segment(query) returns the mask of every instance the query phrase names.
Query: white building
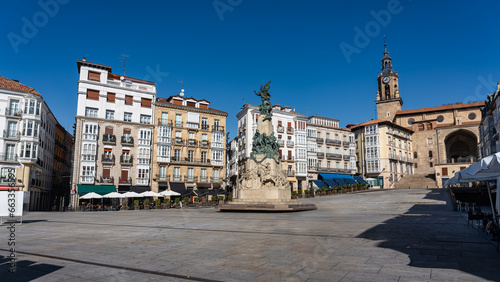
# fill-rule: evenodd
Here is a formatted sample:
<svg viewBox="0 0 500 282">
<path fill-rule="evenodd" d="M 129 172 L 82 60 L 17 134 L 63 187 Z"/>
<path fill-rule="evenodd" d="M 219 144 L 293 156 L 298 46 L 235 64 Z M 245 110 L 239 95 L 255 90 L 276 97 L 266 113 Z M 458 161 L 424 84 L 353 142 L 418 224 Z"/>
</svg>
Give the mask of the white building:
<svg viewBox="0 0 500 282">
<path fill-rule="evenodd" d="M 13 173 L 18 180 L 15 186 L 20 190 L 30 192 L 30 210 L 49 210 L 52 205 L 52 194 L 51 196 L 55 137 L 57 121 L 40 94 L 34 89 L 9 79 L 0 76 L 0 130 L 1 134 L 0 139 L 0 190 L 8 189 L 9 180 L 8 173 Z"/>
<path fill-rule="evenodd" d="M 153 128 L 154 112 L 153 103 L 156 98 L 156 88 L 154 83 L 130 77 L 113 74 L 110 66 L 88 62 L 84 59 L 77 61 L 79 75 L 78 88 L 78 104 L 76 120 L 75 152 L 73 174 L 73 185 L 79 195 L 90 192 L 103 193 L 115 191 L 142 191 L 151 190 L 151 144 Z"/>
</svg>

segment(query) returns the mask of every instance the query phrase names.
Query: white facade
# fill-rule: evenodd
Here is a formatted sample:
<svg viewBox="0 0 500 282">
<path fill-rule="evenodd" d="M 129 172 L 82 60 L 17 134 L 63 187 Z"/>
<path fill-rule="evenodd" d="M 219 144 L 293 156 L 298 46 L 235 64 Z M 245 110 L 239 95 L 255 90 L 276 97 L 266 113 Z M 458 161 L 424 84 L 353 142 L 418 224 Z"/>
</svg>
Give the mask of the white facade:
<svg viewBox="0 0 500 282">
<path fill-rule="evenodd" d="M 16 183 L 22 191 L 30 191 L 30 210 L 48 210 L 51 206 L 50 201 L 52 185 L 52 179 L 55 139 L 57 121 L 40 94 L 33 89 L 0 76 L 3 85 L 7 85 L 14 89 L 0 88 L 0 130 L 2 134 L 0 140 L 0 187 L 8 187 L 8 172 L 13 173 L 20 181 Z M 22 89 L 32 89 L 27 92 Z"/>
<path fill-rule="evenodd" d="M 76 119 L 75 158 L 73 173 L 74 184 L 86 185 L 103 184 L 118 185 L 122 191 L 139 186 L 143 190 L 150 190 L 151 180 L 151 150 L 154 118 L 154 104 L 156 97 L 156 88 L 153 82 L 146 81 L 113 74 L 109 66 L 92 63 L 83 60 L 77 62 L 79 71 L 78 92 L 78 103 Z"/>
</svg>

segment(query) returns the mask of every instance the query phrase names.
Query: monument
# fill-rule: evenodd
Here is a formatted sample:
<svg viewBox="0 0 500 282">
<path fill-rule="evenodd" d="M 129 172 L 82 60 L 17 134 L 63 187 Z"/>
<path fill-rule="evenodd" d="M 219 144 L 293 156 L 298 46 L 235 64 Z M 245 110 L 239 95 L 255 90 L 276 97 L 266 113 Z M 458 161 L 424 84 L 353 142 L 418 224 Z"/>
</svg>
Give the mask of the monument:
<svg viewBox="0 0 500 282">
<path fill-rule="evenodd" d="M 272 119 L 272 106 L 269 91 L 271 80 L 268 83 L 261 87 L 259 92 L 254 91 L 256 95 L 261 97 L 262 102 L 259 109 L 260 113 L 257 123 L 257 129 L 253 137 L 253 143 L 250 157 L 247 161 L 247 171 L 242 174 L 238 181 L 238 195 L 233 201 L 219 206 L 219 211 L 275 211 L 279 212 L 290 211 L 315 210 L 317 205 L 311 204 L 303 204 L 291 198 L 291 192 L 288 180 L 285 172 L 281 165 L 279 154 L 279 146 L 273 132 Z"/>
</svg>

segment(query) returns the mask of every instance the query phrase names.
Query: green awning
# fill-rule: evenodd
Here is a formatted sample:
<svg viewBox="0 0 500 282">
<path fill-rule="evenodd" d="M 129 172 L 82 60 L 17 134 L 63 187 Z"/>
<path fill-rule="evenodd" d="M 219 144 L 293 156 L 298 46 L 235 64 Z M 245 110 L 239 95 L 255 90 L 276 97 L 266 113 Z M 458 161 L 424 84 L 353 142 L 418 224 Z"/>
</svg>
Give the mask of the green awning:
<svg viewBox="0 0 500 282">
<path fill-rule="evenodd" d="M 95 185 L 77 184 L 78 192 L 79 195 L 83 195 L 92 192 L 102 195 L 104 195 L 112 192 L 116 192 L 116 186 L 112 185 Z"/>
</svg>

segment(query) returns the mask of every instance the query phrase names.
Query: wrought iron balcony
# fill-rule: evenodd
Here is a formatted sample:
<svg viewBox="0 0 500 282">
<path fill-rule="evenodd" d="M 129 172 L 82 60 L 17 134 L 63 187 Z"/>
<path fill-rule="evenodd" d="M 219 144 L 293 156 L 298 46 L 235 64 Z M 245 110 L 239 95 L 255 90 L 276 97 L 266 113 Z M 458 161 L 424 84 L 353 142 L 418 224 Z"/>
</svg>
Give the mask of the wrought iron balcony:
<svg viewBox="0 0 500 282">
<path fill-rule="evenodd" d="M 285 129 L 282 125 L 278 125 L 277 128 L 277 132 L 280 133 L 284 133 Z"/>
<path fill-rule="evenodd" d="M 338 140 L 330 139 L 326 139 L 326 144 L 332 145 L 336 145 L 340 146 L 342 143 L 342 141 Z"/>
<path fill-rule="evenodd" d="M 8 130 L 4 130 L 3 133 L 3 137 L 7 139 L 18 140 L 20 139 L 21 133 L 18 131 Z"/>
<path fill-rule="evenodd" d="M 132 184 L 132 178 L 128 177 L 130 178 L 125 178 L 119 177 L 119 184 L 123 185 L 124 184 Z"/>
<path fill-rule="evenodd" d="M 294 128 L 290 127 L 287 127 L 287 133 L 293 134 L 292 133 L 294 132 Z"/>
<path fill-rule="evenodd" d="M 0 154 L 0 160 L 4 162 L 17 162 L 18 160 L 18 155 L 16 154 Z"/>
<path fill-rule="evenodd" d="M 132 137 L 122 136 L 121 139 L 121 144 L 132 145 L 133 147 L 134 143 L 134 138 Z"/>
<path fill-rule="evenodd" d="M 114 165 L 115 163 L 115 156 L 112 154 L 102 154 L 102 158 L 101 162 L 104 164 L 110 164 Z"/>
<path fill-rule="evenodd" d="M 342 159 L 342 155 L 341 154 L 333 153 L 326 153 L 326 158 L 329 159 Z"/>
<path fill-rule="evenodd" d="M 212 131 L 215 132 L 224 132 L 224 126 L 217 125 L 213 125 L 212 127 Z"/>
<path fill-rule="evenodd" d="M 325 154 L 326 153 L 321 152 L 317 152 L 317 157 L 324 158 Z"/>
<path fill-rule="evenodd" d="M 102 140 L 103 144 L 108 144 L 115 145 L 116 143 L 116 136 L 111 134 L 104 134 Z"/>
<path fill-rule="evenodd" d="M 5 108 L 5 115 L 11 117 L 16 117 L 21 118 L 23 113 L 23 111 L 19 109 L 11 108 Z"/>
<path fill-rule="evenodd" d="M 317 137 L 316 140 L 317 143 L 322 144 L 324 143 L 324 139 L 322 138 Z"/>
<path fill-rule="evenodd" d="M 106 178 L 100 177 L 100 183 L 103 184 L 107 184 L 114 185 L 114 177 L 108 178 Z"/>
<path fill-rule="evenodd" d="M 123 165 L 132 165 L 133 163 L 133 156 L 123 155 L 121 155 L 120 158 L 120 164 Z"/>
<path fill-rule="evenodd" d="M 158 125 L 167 126 L 168 126 L 172 127 L 173 123 L 170 119 L 170 121 L 167 119 L 168 120 L 160 118 L 158 120 Z"/>
</svg>

